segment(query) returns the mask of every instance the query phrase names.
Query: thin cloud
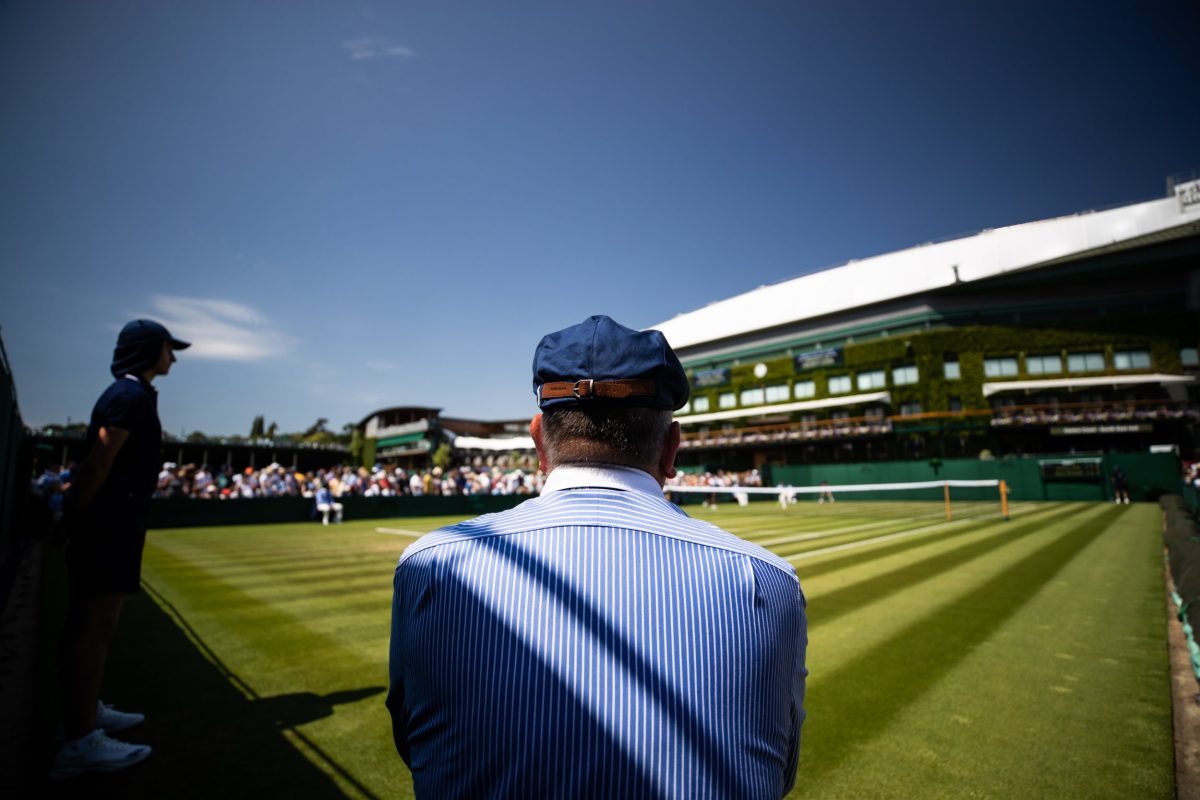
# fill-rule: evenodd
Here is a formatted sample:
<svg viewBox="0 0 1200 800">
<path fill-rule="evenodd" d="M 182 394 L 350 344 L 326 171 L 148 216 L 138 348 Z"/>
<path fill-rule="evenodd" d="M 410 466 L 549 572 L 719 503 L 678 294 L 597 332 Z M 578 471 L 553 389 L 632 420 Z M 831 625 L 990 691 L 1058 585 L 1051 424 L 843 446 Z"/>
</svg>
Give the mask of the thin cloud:
<svg viewBox="0 0 1200 800">
<path fill-rule="evenodd" d="M 383 360 L 368 360 L 363 365 L 368 369 L 378 372 L 390 372 L 398 369 L 398 365 L 394 362 Z"/>
<path fill-rule="evenodd" d="M 348 51 L 352 60 L 361 60 L 383 58 L 416 58 L 416 52 L 412 48 L 399 44 L 387 37 L 379 36 L 368 36 L 359 38 L 344 40 L 341 46 Z"/>
<path fill-rule="evenodd" d="M 214 360 L 251 362 L 284 355 L 292 349 L 297 340 L 274 327 L 265 316 L 250 306 L 226 300 L 157 295 L 151 299 L 156 313 L 149 315 L 162 321 L 171 331 L 174 336 L 192 342 L 192 347 L 186 352 L 189 357 Z"/>
</svg>

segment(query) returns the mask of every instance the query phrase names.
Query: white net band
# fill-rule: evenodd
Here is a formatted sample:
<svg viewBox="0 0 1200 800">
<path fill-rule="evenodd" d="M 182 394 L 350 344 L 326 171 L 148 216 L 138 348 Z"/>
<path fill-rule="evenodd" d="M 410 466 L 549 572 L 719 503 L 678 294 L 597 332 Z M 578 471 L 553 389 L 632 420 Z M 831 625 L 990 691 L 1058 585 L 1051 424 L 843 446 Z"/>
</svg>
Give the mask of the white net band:
<svg viewBox="0 0 1200 800">
<path fill-rule="evenodd" d="M 782 493 L 797 494 L 832 492 L 838 493 L 929 489 L 942 487 L 963 488 L 999 487 L 999 479 L 984 479 L 982 480 L 950 480 L 892 483 L 836 485 L 756 487 L 746 486 L 688 486 L 667 484 L 664 488 L 664 492 L 679 493 L 693 493 L 734 492 L 752 494 L 765 494 L 777 496 Z"/>
</svg>

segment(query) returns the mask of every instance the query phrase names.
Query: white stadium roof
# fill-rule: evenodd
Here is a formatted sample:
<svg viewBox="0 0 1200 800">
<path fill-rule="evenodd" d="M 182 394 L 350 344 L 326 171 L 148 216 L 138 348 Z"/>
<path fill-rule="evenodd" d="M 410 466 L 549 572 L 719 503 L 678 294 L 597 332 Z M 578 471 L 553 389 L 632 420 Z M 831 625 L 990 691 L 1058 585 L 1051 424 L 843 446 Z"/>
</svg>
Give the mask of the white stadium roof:
<svg viewBox="0 0 1200 800">
<path fill-rule="evenodd" d="M 918 246 L 856 261 L 767 286 L 679 315 L 656 326 L 676 350 L 739 336 L 962 283 L 969 283 L 1003 274 L 1062 263 L 1097 254 L 1136 247 L 1200 232 L 1200 180 L 1176 188 L 1176 196 L 1103 210 L 983 231 L 973 236 Z"/>
</svg>

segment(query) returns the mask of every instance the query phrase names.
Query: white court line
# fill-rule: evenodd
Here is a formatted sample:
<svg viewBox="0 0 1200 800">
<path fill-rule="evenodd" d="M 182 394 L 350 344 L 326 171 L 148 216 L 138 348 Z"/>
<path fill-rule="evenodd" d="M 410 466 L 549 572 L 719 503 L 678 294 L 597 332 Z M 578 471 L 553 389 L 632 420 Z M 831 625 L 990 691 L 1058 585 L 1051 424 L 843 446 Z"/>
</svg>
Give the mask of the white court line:
<svg viewBox="0 0 1200 800">
<path fill-rule="evenodd" d="M 786 561 L 793 562 L 829 553 L 852 549 L 904 537 L 926 533 L 938 528 L 957 525 L 971 520 L 954 520 L 925 526 L 900 532 L 818 549 L 786 557 Z"/>
<path fill-rule="evenodd" d="M 883 521 L 823 530 L 818 532 L 799 534 L 786 534 L 780 535 L 776 532 L 759 532 L 763 534 L 771 533 L 772 538 L 761 539 L 743 536 L 746 540 L 765 547 L 823 538 L 827 538 L 849 533 L 897 524 L 895 520 L 883 520 Z M 910 516 L 907 521 L 918 521 L 945 517 L 943 512 Z M 1018 512 L 1023 513 L 1033 507 L 1034 504 L 1010 505 L 1010 518 Z M 951 521 L 987 520 L 989 515 L 962 516 Z M 923 530 L 927 525 L 918 528 L 905 530 Z M 997 515 L 996 520 L 1000 519 Z"/>
<path fill-rule="evenodd" d="M 406 536 L 414 538 L 419 538 L 425 535 L 426 533 L 400 529 L 377 527 L 374 532 L 396 535 Z"/>
<path fill-rule="evenodd" d="M 764 547 L 772 545 L 832 537 L 849 533 L 896 525 L 897 521 L 889 519 L 881 521 L 829 529 L 811 533 L 799 534 L 785 534 L 781 535 L 776 532 L 770 532 L 773 538 L 761 539 L 742 537 Z M 917 515 L 907 519 L 910 521 L 916 521 L 944 517 L 944 511 L 934 514 Z"/>
<path fill-rule="evenodd" d="M 955 520 L 924 526 L 895 533 L 828 547 L 802 553 L 787 557 L 786 561 L 793 562 L 829 553 L 852 549 L 903 537 L 925 533 L 938 528 L 957 525 L 966 522 L 972 522 L 980 519 L 975 517 Z"/>
</svg>

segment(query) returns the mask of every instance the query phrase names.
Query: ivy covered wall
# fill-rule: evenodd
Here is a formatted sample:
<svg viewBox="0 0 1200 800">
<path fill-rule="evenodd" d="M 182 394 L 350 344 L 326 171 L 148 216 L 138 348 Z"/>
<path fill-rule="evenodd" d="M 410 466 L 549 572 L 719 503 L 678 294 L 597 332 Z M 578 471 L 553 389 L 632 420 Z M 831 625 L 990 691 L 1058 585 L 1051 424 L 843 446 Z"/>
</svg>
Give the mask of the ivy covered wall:
<svg viewBox="0 0 1200 800">
<path fill-rule="evenodd" d="M 948 412 L 952 396 L 958 398 L 964 411 L 990 407 L 981 390 L 984 378 L 984 358 L 1013 357 L 1018 361 L 1018 374 L 997 380 L 1012 380 L 1065 377 L 1068 353 L 1102 352 L 1106 358 L 1104 371 L 1069 374 L 1078 377 L 1145 372 L 1181 373 L 1179 338 L 1169 335 L 1001 326 L 970 326 L 916 331 L 863 341 L 849 341 L 842 346 L 842 364 L 798 370 L 793 356 L 800 351 L 782 351 L 770 357 L 694 364 L 696 371 L 717 367 L 730 369 L 729 383 L 692 390 L 692 398 L 709 397 L 709 412 L 720 410 L 717 396 L 732 391 L 738 399 L 744 390 L 787 383 L 789 403 L 796 401 L 793 386 L 798 380 L 815 382 L 815 399 L 863 393 L 857 387 L 857 374 L 883 369 L 893 411 L 908 403 L 919 403 L 923 412 Z M 1148 350 L 1152 367 L 1138 370 L 1115 370 L 1113 353 L 1124 350 Z M 1029 375 L 1025 359 L 1027 355 L 1060 355 L 1063 373 Z M 910 365 L 918 367 L 918 382 L 907 385 L 894 385 L 892 368 Z M 832 396 L 827 388 L 829 377 L 851 375 L 851 391 Z M 957 356 L 961 377 L 951 380 L 944 378 L 944 361 Z M 766 365 L 766 375 L 757 378 L 753 372 L 758 363 Z"/>
</svg>

